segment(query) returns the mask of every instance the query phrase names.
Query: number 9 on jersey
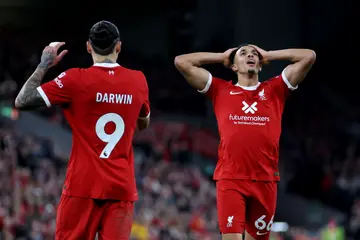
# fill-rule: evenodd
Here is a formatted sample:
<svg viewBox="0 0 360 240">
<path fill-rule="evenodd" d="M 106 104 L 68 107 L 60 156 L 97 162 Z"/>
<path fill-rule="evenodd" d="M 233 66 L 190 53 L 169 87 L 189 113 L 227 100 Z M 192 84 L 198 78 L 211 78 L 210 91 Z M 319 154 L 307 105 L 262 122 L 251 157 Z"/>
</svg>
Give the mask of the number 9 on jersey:
<svg viewBox="0 0 360 240">
<path fill-rule="evenodd" d="M 115 113 L 107 113 L 100 117 L 96 123 L 95 131 L 100 140 L 104 141 L 103 142 L 107 143 L 105 147 L 102 151 L 100 155 L 100 158 L 109 158 L 116 145 L 124 134 L 125 126 L 123 119 L 121 116 Z M 113 122 L 115 125 L 115 129 L 113 133 L 109 134 L 108 135 L 105 131 L 105 127 L 108 122 Z"/>
</svg>

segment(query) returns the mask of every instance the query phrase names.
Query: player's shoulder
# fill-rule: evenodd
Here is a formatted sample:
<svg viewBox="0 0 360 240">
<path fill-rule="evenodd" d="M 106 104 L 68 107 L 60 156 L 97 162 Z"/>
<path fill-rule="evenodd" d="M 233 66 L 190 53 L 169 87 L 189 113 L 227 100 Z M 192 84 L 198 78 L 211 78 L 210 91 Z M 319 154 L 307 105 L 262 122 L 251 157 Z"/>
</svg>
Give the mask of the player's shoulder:
<svg viewBox="0 0 360 240">
<path fill-rule="evenodd" d="M 262 82 L 262 86 L 266 87 L 266 86 L 270 87 L 274 85 L 274 84 L 278 84 L 278 83 L 283 81 L 281 74 L 279 75 L 278 75 L 271 77 L 268 79 Z"/>
<path fill-rule="evenodd" d="M 127 76 L 135 85 L 145 89 L 149 88 L 148 87 L 148 85 L 147 80 L 144 73 L 140 70 L 138 70 L 122 67 L 122 74 Z"/>
<path fill-rule="evenodd" d="M 226 87 L 232 87 L 234 85 L 231 80 L 227 80 L 223 78 L 221 78 L 214 76 L 211 75 L 212 80 L 212 84 L 215 84 L 219 86 Z"/>
<path fill-rule="evenodd" d="M 81 68 L 69 68 L 58 75 L 58 78 L 69 77 L 73 77 L 71 76 L 76 75 L 80 74 L 81 70 Z"/>
<path fill-rule="evenodd" d="M 273 81 L 281 80 L 281 74 L 279 74 L 274 76 L 273 76 L 267 79 L 265 82 L 267 82 L 271 83 Z"/>
<path fill-rule="evenodd" d="M 145 77 L 144 73 L 140 70 L 130 69 L 131 68 L 123 67 L 122 65 L 122 70 L 126 73 L 130 75 L 141 79 L 145 79 Z"/>
<path fill-rule="evenodd" d="M 72 83 L 77 81 L 74 80 L 78 80 L 81 73 L 81 69 L 79 68 L 71 68 L 62 72 L 58 75 L 57 76 L 54 80 L 57 82 L 72 82 Z"/>
</svg>

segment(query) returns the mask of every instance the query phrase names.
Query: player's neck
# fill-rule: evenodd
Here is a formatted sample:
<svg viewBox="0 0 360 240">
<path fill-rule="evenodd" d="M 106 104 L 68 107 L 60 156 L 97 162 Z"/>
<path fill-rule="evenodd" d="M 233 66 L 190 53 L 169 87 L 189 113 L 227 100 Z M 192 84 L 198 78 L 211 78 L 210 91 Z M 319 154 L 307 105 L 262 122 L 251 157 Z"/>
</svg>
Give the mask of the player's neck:
<svg viewBox="0 0 360 240">
<path fill-rule="evenodd" d="M 96 54 L 92 55 L 93 60 L 94 64 L 97 63 L 116 63 L 117 61 L 117 56 L 115 55 L 109 55 L 107 56 L 95 55 Z"/>
<path fill-rule="evenodd" d="M 259 80 L 258 79 L 258 74 L 238 74 L 238 81 L 237 83 L 241 86 L 248 87 L 257 85 Z"/>
</svg>

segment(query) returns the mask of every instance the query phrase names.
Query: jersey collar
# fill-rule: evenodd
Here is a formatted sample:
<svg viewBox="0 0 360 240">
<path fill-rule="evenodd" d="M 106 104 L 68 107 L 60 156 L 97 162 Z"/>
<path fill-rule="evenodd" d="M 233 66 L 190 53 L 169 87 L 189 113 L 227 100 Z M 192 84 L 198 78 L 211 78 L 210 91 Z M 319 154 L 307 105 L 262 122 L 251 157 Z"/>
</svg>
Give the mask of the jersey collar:
<svg viewBox="0 0 360 240">
<path fill-rule="evenodd" d="M 101 67 L 112 68 L 120 66 L 118 63 L 96 63 L 92 66 Z"/>
<path fill-rule="evenodd" d="M 251 91 L 255 90 L 259 87 L 261 83 L 259 81 L 256 85 L 252 86 L 242 86 L 238 83 L 235 84 L 235 86 L 240 87 L 245 90 L 247 90 Z"/>
</svg>

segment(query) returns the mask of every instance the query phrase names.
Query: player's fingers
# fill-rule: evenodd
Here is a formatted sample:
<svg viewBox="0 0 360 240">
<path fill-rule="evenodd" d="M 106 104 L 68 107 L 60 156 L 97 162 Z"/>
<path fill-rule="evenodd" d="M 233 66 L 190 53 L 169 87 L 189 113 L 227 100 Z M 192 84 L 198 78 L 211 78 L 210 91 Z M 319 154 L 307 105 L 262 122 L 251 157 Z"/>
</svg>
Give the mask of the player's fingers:
<svg viewBox="0 0 360 240">
<path fill-rule="evenodd" d="M 65 42 L 52 42 L 49 44 L 49 48 L 50 47 L 57 51 L 59 48 L 65 44 Z"/>
<path fill-rule="evenodd" d="M 49 46 L 46 46 L 43 51 L 44 52 L 48 52 L 53 50 L 53 48 Z"/>
<path fill-rule="evenodd" d="M 66 42 L 60 42 L 56 44 L 55 47 L 54 47 L 56 51 L 61 47 L 66 44 L 64 43 Z"/>
<path fill-rule="evenodd" d="M 68 50 L 63 50 L 58 56 L 59 60 L 61 60 L 68 52 Z"/>
<path fill-rule="evenodd" d="M 250 44 L 249 46 L 253 47 L 253 48 L 259 52 L 261 52 L 262 49 L 255 45 Z"/>
</svg>

